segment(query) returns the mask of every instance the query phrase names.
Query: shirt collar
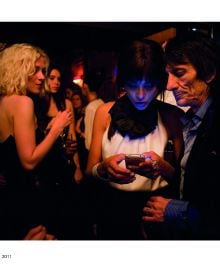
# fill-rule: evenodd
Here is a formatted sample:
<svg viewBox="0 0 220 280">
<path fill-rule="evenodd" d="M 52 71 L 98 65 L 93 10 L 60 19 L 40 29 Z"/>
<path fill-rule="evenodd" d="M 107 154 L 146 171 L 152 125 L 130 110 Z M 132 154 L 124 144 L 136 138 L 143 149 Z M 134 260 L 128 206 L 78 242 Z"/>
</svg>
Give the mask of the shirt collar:
<svg viewBox="0 0 220 280">
<path fill-rule="evenodd" d="M 213 101 L 213 100 L 210 96 L 201 106 L 197 112 L 194 115 L 191 109 L 188 110 L 183 118 L 181 118 L 181 120 L 184 125 L 191 119 L 193 122 L 195 124 L 202 120 L 204 117 L 210 105 Z M 190 113 L 191 111 L 192 113 Z M 191 118 L 190 116 L 191 114 Z"/>
<path fill-rule="evenodd" d="M 201 119 L 201 121 L 204 117 L 209 107 L 213 100 L 210 96 L 202 105 L 196 113 L 195 116 Z"/>
</svg>

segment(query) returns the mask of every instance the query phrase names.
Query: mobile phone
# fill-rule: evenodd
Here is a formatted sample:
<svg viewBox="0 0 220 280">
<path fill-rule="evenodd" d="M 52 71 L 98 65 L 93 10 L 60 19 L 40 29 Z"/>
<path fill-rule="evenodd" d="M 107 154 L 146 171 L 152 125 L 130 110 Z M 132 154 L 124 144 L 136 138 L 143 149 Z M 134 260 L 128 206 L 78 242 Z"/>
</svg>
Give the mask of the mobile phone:
<svg viewBox="0 0 220 280">
<path fill-rule="evenodd" d="M 128 154 L 125 156 L 125 160 L 126 168 L 128 168 L 128 169 L 132 167 L 133 166 L 138 166 L 140 163 L 145 161 L 145 156 L 142 154 Z"/>
</svg>

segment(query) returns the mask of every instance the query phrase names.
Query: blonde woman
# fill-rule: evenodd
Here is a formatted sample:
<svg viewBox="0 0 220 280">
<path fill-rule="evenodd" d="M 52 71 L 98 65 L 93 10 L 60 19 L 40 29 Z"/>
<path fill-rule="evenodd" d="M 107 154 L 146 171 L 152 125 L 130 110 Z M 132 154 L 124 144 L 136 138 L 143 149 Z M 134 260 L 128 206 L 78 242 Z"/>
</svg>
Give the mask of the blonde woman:
<svg viewBox="0 0 220 280">
<path fill-rule="evenodd" d="M 49 132 L 40 144 L 36 145 L 36 120 L 33 102 L 28 96 L 30 92 L 35 95 L 39 95 L 43 94 L 45 78 L 49 62 L 48 57 L 44 51 L 37 47 L 32 46 L 28 44 L 15 44 L 3 50 L 0 54 L 0 155 L 1 167 L 6 178 L 7 186 L 2 190 L 0 211 L 2 224 L 1 238 L 8 239 L 22 239 L 29 228 L 33 226 L 30 222 L 32 215 L 37 215 L 40 205 L 35 208 L 30 195 L 31 181 L 30 170 L 33 170 L 42 160 L 49 151 L 65 127 L 71 123 L 72 119 L 72 113 L 65 110 L 58 113 L 53 123 Z"/>
</svg>

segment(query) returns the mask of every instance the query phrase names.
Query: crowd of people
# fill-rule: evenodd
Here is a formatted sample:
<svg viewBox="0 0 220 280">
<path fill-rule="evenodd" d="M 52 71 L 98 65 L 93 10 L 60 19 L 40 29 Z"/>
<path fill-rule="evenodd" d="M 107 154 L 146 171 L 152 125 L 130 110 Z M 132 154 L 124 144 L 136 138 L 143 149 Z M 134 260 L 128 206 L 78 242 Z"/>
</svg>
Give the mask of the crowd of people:
<svg viewBox="0 0 220 280">
<path fill-rule="evenodd" d="M 106 87 L 95 73 L 85 71 L 83 81 L 80 85 L 64 83 L 62 69 L 50 60 L 45 51 L 38 47 L 24 43 L 10 45 L 0 51 L 0 206 L 1 240 L 157 240 L 179 240 L 220 239 L 220 229 L 218 200 L 220 196 L 217 181 L 217 169 L 219 165 L 218 139 L 219 135 L 219 78 L 220 56 L 218 44 L 209 37 L 193 32 L 169 40 L 163 49 L 159 43 L 145 39 L 135 40 L 120 53 L 117 63 L 117 75 L 111 80 L 112 96 L 104 100 L 99 97 Z M 176 105 L 169 104 L 163 100 L 166 89 L 175 97 Z M 181 111 L 181 107 L 190 109 Z"/>
</svg>

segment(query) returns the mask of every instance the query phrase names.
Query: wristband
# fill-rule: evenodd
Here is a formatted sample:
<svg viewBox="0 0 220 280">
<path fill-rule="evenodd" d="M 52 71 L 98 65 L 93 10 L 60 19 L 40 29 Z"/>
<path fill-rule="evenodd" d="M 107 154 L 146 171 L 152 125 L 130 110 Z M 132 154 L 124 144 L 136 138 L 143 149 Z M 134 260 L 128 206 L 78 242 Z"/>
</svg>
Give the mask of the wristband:
<svg viewBox="0 0 220 280">
<path fill-rule="evenodd" d="M 100 176 L 100 174 L 98 172 L 98 166 L 100 165 L 100 161 L 99 163 L 95 164 L 92 169 L 92 173 L 93 177 L 97 178 L 103 181 L 109 181 L 108 176 L 104 177 L 105 176 Z"/>
</svg>

